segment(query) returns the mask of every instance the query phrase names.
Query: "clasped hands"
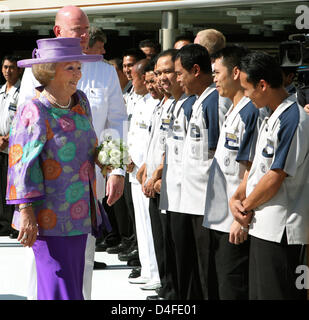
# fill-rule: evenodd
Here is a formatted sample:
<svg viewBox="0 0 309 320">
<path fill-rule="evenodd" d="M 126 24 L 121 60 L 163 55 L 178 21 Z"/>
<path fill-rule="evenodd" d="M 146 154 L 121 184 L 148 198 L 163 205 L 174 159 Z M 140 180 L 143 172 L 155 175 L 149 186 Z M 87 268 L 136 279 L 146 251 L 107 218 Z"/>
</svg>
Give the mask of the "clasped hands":
<svg viewBox="0 0 309 320">
<path fill-rule="evenodd" d="M 249 225 L 253 217 L 254 212 L 252 210 L 248 212 L 247 213 L 241 201 L 237 199 L 231 198 L 230 202 L 229 200 L 229 205 L 232 213 L 234 217 L 234 220 L 232 224 L 230 229 L 229 242 L 237 245 L 242 243 L 248 239 L 248 237 Z"/>
</svg>

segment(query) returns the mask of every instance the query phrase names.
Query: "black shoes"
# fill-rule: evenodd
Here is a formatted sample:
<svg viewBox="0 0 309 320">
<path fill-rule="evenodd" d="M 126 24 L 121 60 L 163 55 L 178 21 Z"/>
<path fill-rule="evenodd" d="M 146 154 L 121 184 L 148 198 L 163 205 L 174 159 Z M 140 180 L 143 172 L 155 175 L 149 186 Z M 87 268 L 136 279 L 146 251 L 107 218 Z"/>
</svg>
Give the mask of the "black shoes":
<svg viewBox="0 0 309 320">
<path fill-rule="evenodd" d="M 104 239 L 103 241 L 97 244 L 95 250 L 97 252 L 102 252 L 106 251 L 106 250 L 109 246 Z"/>
<path fill-rule="evenodd" d="M 17 239 L 19 234 L 19 231 L 15 230 L 12 230 L 9 236 L 10 239 Z"/>
<path fill-rule="evenodd" d="M 135 278 L 140 277 L 141 273 L 141 267 L 136 267 L 135 269 L 134 267 L 128 277 L 129 278 Z"/>
<path fill-rule="evenodd" d="M 130 243 L 122 242 L 121 243 L 117 245 L 112 247 L 108 247 L 106 250 L 107 253 L 112 254 L 117 254 L 122 253 L 128 250 L 130 246 Z"/>
<path fill-rule="evenodd" d="M 141 266 L 140 260 L 138 259 L 135 259 L 127 261 L 127 266 L 135 267 L 140 266 Z"/>
<path fill-rule="evenodd" d="M 94 261 L 94 265 L 93 269 L 96 270 L 101 270 L 106 268 L 107 267 L 106 263 L 102 262 L 100 262 Z"/>
<path fill-rule="evenodd" d="M 119 253 L 118 255 L 118 259 L 121 261 L 128 261 L 136 259 L 139 259 L 138 251 L 139 250 L 135 249 L 134 250 L 128 253 Z"/>
</svg>

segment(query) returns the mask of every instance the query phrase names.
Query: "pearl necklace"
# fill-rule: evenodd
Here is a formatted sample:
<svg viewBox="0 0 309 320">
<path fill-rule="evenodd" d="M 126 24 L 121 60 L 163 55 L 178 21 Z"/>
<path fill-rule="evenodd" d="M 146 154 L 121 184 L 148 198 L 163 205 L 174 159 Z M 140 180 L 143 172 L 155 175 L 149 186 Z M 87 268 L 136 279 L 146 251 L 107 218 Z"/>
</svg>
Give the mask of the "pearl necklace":
<svg viewBox="0 0 309 320">
<path fill-rule="evenodd" d="M 71 102 L 71 98 L 70 96 L 69 103 L 66 105 L 59 105 L 61 104 L 57 103 L 56 98 L 44 89 L 42 93 L 51 103 L 52 104 L 56 105 L 57 106 L 62 109 L 69 109 L 70 107 Z"/>
</svg>

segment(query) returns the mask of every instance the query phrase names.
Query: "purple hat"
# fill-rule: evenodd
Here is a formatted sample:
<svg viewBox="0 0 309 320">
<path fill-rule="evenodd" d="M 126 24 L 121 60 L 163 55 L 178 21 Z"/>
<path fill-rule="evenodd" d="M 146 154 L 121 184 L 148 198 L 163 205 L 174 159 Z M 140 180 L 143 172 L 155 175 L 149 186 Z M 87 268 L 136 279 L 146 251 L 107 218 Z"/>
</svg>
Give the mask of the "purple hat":
<svg viewBox="0 0 309 320">
<path fill-rule="evenodd" d="M 25 67 L 30 67 L 34 64 L 54 63 L 59 62 L 79 61 L 82 62 L 93 62 L 98 61 L 103 59 L 102 55 L 87 55 L 82 53 L 82 49 L 80 45 L 80 38 L 67 38 L 58 37 L 58 38 L 39 39 L 37 42 L 38 49 L 34 48 L 32 55 L 32 59 L 21 60 L 17 62 L 18 67 L 24 68 Z"/>
</svg>

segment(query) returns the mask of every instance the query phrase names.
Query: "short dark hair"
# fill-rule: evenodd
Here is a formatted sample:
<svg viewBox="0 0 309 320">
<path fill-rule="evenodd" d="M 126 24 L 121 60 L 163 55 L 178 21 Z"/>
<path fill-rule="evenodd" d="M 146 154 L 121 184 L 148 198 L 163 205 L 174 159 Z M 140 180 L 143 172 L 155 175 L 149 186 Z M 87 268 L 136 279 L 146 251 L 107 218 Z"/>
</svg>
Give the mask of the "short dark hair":
<svg viewBox="0 0 309 320">
<path fill-rule="evenodd" d="M 159 58 L 167 56 L 171 56 L 173 62 L 174 61 L 175 61 L 176 56 L 179 50 L 175 49 L 168 49 L 164 51 L 159 54 L 155 57 L 156 61 L 157 62 Z"/>
<path fill-rule="evenodd" d="M 122 57 L 122 58 L 126 56 L 133 56 L 137 62 L 138 61 L 146 58 L 146 56 L 144 52 L 142 50 L 134 48 L 129 48 L 131 49 L 127 49 L 123 52 Z"/>
<path fill-rule="evenodd" d="M 222 62 L 224 66 L 226 66 L 230 73 L 236 65 L 239 69 L 242 57 L 246 56 L 250 51 L 248 48 L 238 45 L 229 45 L 216 52 L 212 57 L 214 59 L 218 59 L 222 58 Z"/>
<path fill-rule="evenodd" d="M 196 64 L 200 66 L 201 71 L 207 74 L 212 72 L 211 61 L 208 52 L 206 48 L 198 44 L 189 44 L 179 49 L 175 58 L 175 60 L 180 59 L 181 64 L 183 68 L 189 71 L 193 68 L 194 64 Z"/>
<path fill-rule="evenodd" d="M 156 63 L 156 59 L 154 58 L 150 60 L 148 64 L 148 66 L 147 64 L 144 70 L 144 73 L 152 71 L 154 71 L 155 63 Z"/>
<path fill-rule="evenodd" d="M 282 72 L 286 75 L 284 76 L 287 76 L 292 73 L 295 74 L 296 74 L 297 70 L 297 67 L 285 67 L 281 66 L 281 68 Z"/>
<path fill-rule="evenodd" d="M 247 74 L 247 81 L 251 83 L 256 87 L 256 86 L 262 79 L 266 81 L 272 88 L 278 88 L 282 87 L 283 83 L 282 71 L 280 66 L 277 60 L 273 57 L 267 53 L 262 51 L 253 51 L 242 58 L 240 65 L 240 70 Z"/>
<path fill-rule="evenodd" d="M 174 43 L 175 46 L 175 43 L 182 40 L 186 41 L 190 41 L 188 42 L 193 43 L 194 41 L 194 35 L 191 33 L 184 33 L 186 34 L 182 34 L 176 37 Z"/>
<path fill-rule="evenodd" d="M 4 62 L 7 60 L 11 62 L 15 62 L 17 65 L 17 61 L 21 60 L 21 57 L 16 55 L 5 55 L 2 60 L 2 64 L 1 64 L 3 67 Z"/>
<path fill-rule="evenodd" d="M 161 51 L 161 47 L 160 43 L 156 42 L 158 41 L 147 39 L 143 40 L 139 42 L 139 47 L 140 49 L 146 47 L 150 47 L 155 49 L 156 53 L 159 53 Z"/>
<path fill-rule="evenodd" d="M 104 44 L 107 42 L 107 38 L 102 28 L 100 28 L 92 27 L 89 32 L 89 47 L 92 48 L 97 41 L 103 42 Z"/>
</svg>

